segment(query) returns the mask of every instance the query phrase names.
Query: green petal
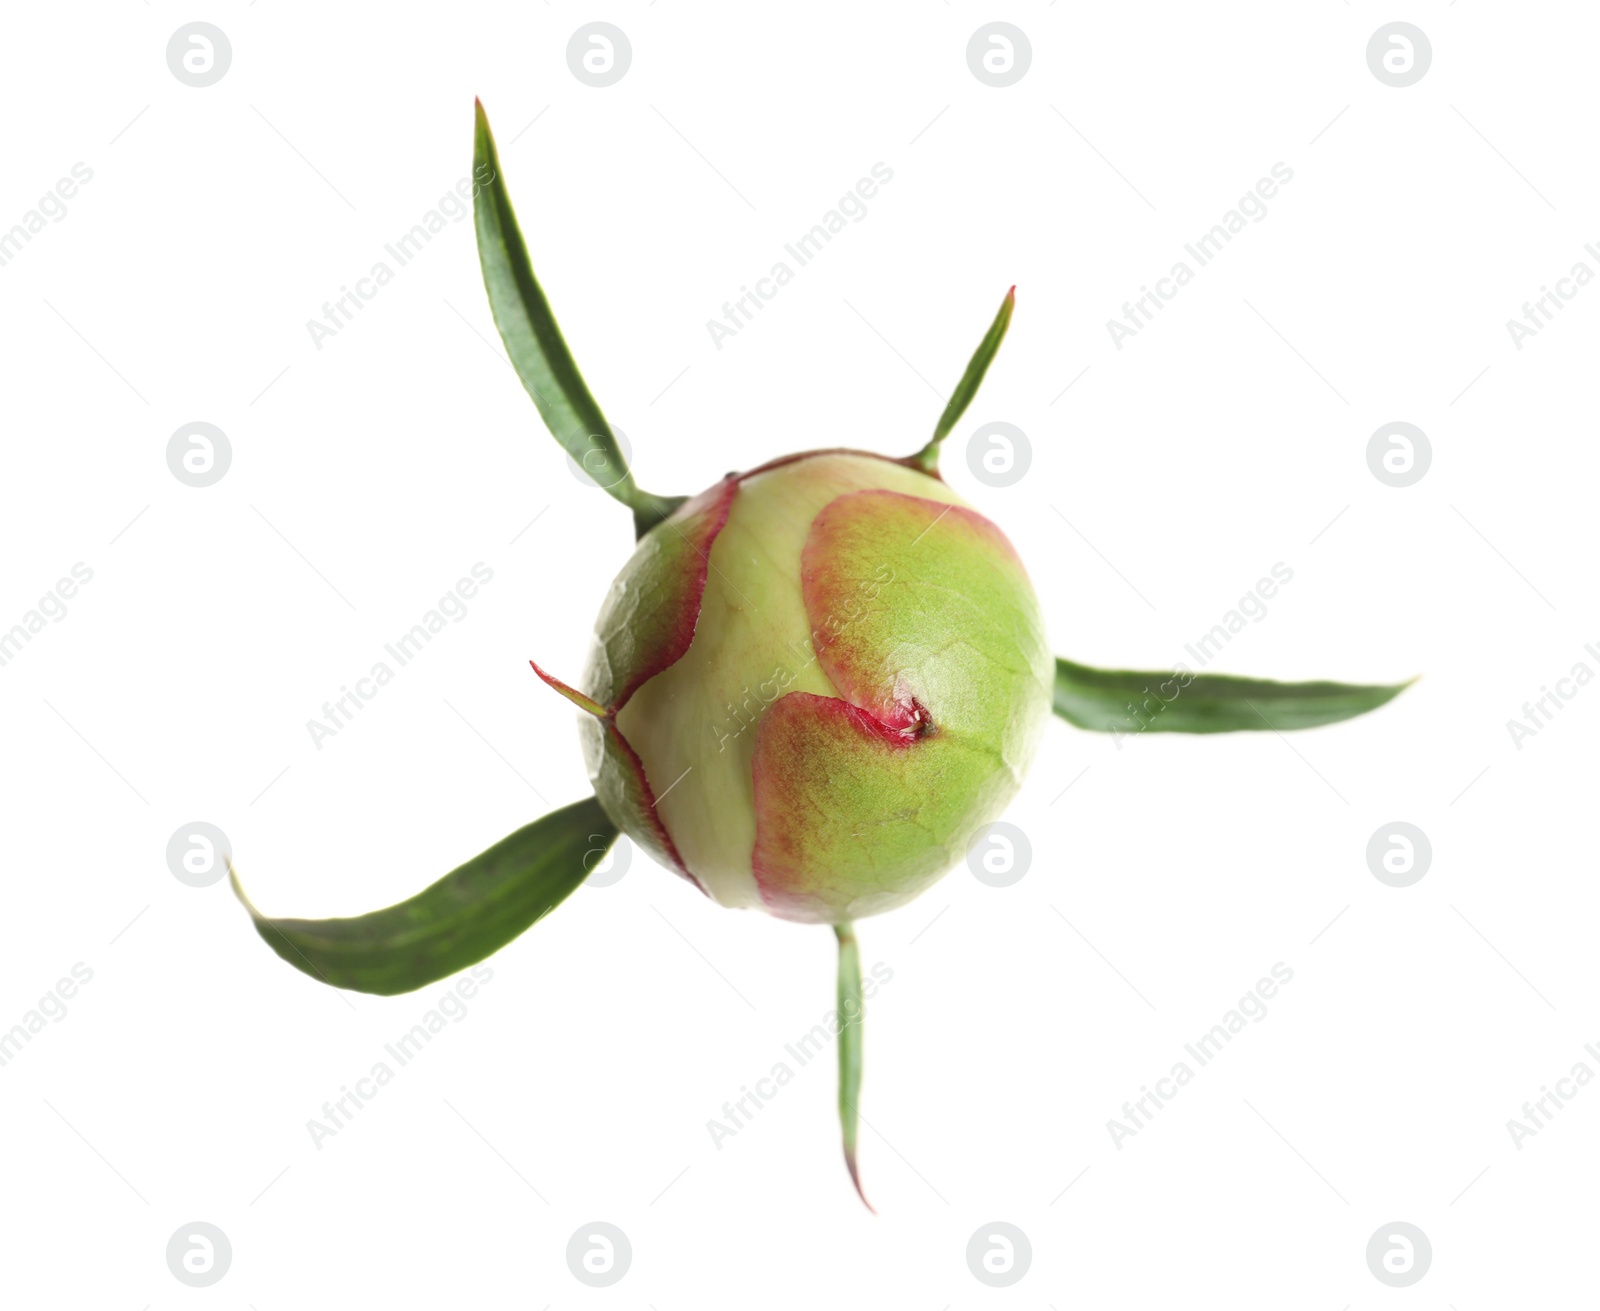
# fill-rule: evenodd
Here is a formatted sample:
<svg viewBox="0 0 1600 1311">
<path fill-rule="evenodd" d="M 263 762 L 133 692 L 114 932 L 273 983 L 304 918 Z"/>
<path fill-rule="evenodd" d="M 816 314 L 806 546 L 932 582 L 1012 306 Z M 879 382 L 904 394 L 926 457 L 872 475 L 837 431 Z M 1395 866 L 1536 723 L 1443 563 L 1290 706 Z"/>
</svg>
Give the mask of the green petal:
<svg viewBox="0 0 1600 1311">
<path fill-rule="evenodd" d="M 1353 718 L 1387 703 L 1416 680 L 1390 685 L 1353 685 L 1322 681 L 1287 683 L 1225 675 L 1182 672 L 1144 672 L 1097 669 L 1057 658 L 1053 709 L 1057 714 L 1080 728 L 1123 734 L 1158 731 L 1196 733 L 1259 730 L 1283 731 L 1313 727 Z"/>
<path fill-rule="evenodd" d="M 925 447 L 910 459 L 909 463 L 927 473 L 937 474 L 939 446 L 970 405 L 1005 335 L 1013 314 L 1015 289 L 1014 285 L 1008 292 L 995 318 L 971 359 L 968 366 L 940 417 L 932 438 Z"/>
<path fill-rule="evenodd" d="M 993 523 L 967 508 L 881 488 L 839 495 L 812 520 L 801 555 L 802 591 L 817 670 L 832 686 L 833 696 L 793 689 L 766 707 L 755 730 L 751 773 L 757 830 L 752 862 L 767 911 L 789 918 L 833 923 L 879 913 L 916 896 L 961 858 L 974 831 L 1001 816 L 1044 732 L 1050 701 L 1051 656 L 1036 598 L 1012 546 Z"/>
<path fill-rule="evenodd" d="M 480 260 L 493 316 L 508 356 L 551 433 L 569 454 L 605 490 L 634 511 L 636 530 L 640 536 L 674 509 L 683 498 L 663 498 L 645 492 L 636 486 L 614 433 L 584 382 L 535 275 L 507 192 L 497 152 L 484 109 L 476 103 L 474 217 Z"/>
<path fill-rule="evenodd" d="M 408 992 L 448 976 L 487 957 L 541 919 L 578 887 L 612 844 L 618 833 L 592 796 L 528 824 L 404 902 L 360 917 L 314 920 L 264 917 L 251 905 L 233 871 L 232 887 L 251 915 L 258 933 L 284 960 L 330 986 L 384 995 Z"/>
<path fill-rule="evenodd" d="M 838 1103 L 845 1160 L 852 1180 L 862 1201 L 870 1210 L 874 1210 L 862 1190 L 857 1158 L 858 1109 L 863 1069 L 863 1022 L 864 1016 L 858 944 L 852 924 L 835 925 L 839 946 L 837 994 L 839 1081 Z"/>
</svg>

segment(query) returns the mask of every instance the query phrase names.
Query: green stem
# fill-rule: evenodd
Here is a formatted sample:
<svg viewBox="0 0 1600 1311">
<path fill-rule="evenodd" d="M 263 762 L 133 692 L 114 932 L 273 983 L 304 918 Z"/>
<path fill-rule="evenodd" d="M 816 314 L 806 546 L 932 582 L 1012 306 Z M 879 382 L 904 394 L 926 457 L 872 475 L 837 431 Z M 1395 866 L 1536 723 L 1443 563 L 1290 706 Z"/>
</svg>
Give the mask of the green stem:
<svg viewBox="0 0 1600 1311">
<path fill-rule="evenodd" d="M 858 1108 L 863 1067 L 863 1038 L 864 1004 L 862 993 L 859 950 L 853 926 L 847 922 L 834 926 L 839 945 L 837 988 L 837 1007 L 840 1029 L 838 1040 L 839 1070 L 839 1107 L 844 1155 L 851 1178 L 864 1205 L 875 1213 L 862 1188 L 857 1159 Z"/>
</svg>

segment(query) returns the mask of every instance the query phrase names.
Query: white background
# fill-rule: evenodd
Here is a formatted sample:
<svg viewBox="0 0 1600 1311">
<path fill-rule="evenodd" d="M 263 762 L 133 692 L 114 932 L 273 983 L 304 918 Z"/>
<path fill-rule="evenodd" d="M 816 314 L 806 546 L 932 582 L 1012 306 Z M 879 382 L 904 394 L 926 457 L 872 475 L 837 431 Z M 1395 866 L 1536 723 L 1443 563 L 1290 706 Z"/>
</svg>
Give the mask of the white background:
<svg viewBox="0 0 1600 1311">
<path fill-rule="evenodd" d="M 1519 1151 L 1505 1125 L 1596 1042 L 1591 684 L 1519 751 L 1505 725 L 1600 639 L 1591 579 L 1598 290 L 1586 289 L 1519 352 L 1504 326 L 1600 239 L 1593 12 L 1584 6 L 1298 4 L 1216 7 L 963 4 L 349 6 L 150 3 L 11 7 L 0 46 L 4 229 L 81 160 L 94 178 L 0 273 L 5 429 L 0 626 L 15 624 L 79 560 L 95 577 L 0 673 L 7 859 L 0 1029 L 17 1022 L 78 961 L 94 978 L 0 1073 L 6 1152 L 0 1298 L 17 1307 L 344 1307 L 1157 1306 L 1496 1307 L 1589 1301 L 1600 1090 L 1591 1084 Z M 868 1018 L 862 1163 L 876 1218 L 856 1202 L 839 1159 L 832 1056 L 813 1062 L 720 1151 L 705 1125 L 832 1007 L 832 935 L 714 906 L 640 855 L 616 887 L 589 888 L 501 954 L 469 1010 L 319 1151 L 305 1127 L 447 988 L 390 999 L 334 993 L 287 967 L 257 939 L 225 883 L 192 890 L 167 871 L 168 836 L 197 818 L 220 826 L 265 911 L 354 914 L 403 898 L 527 820 L 584 794 L 572 712 L 526 665 L 577 675 L 602 592 L 631 549 L 628 513 L 571 476 L 494 340 L 468 220 L 449 227 L 321 351 L 305 325 L 470 171 L 472 96 L 486 103 L 537 269 L 597 398 L 632 441 L 641 483 L 674 494 L 795 449 L 844 443 L 899 454 L 919 447 L 1007 286 L 1019 285 L 1012 334 L 944 458 L 949 482 L 1005 528 L 1032 569 L 1058 650 L 1094 664 L 1169 667 L 1278 561 L 1295 577 L 1212 667 L 1273 677 L 1422 682 L 1375 715 L 1306 734 L 1112 740 L 1056 724 L 1010 819 L 1031 836 L 1033 867 L 1013 888 L 989 889 L 960 868 L 913 906 L 859 925 L 864 959 L 893 969 Z M 319 751 L 305 725 L 480 560 L 495 577 L 448 631 Z M 895 179 L 738 337 L 715 349 L 704 325 L 880 160 Z M 1281 160 L 1294 180 L 1140 335 L 1116 350 L 1105 325 Z M 1116 1149 L 1106 1125 L 1280 960 L 1294 982 L 1145 1129 Z M 567 1272 L 567 1237 L 595 1218 L 623 1227 L 634 1249 L 626 1279 L 594 1291 Z M 1030 435 L 1033 467 L 1010 489 L 985 488 L 966 468 L 967 435 L 996 419 Z M 209 1291 L 184 1288 L 166 1269 L 168 1236 L 199 1219 L 230 1236 L 232 1269 Z M 1023 1282 L 992 1291 L 967 1271 L 968 1236 L 994 1219 L 1022 1227 L 1034 1250 Z M 1399 1219 L 1430 1236 L 1433 1268 L 1410 1290 L 1387 1289 L 1367 1269 L 1368 1236 Z M 1366 867 L 1368 837 L 1397 818 L 1430 835 L 1434 863 L 1415 887 L 1387 888 Z M 596 18 L 626 30 L 634 62 L 614 87 L 585 87 L 567 69 L 568 36 Z M 1367 38 L 1395 18 L 1429 33 L 1433 66 L 1413 87 L 1386 87 L 1367 68 Z M 968 72 L 967 39 L 994 18 L 1021 26 L 1034 52 L 1021 82 L 995 90 Z M 220 83 L 191 89 L 167 69 L 167 39 L 193 18 L 222 27 L 234 56 Z M 233 464 L 214 487 L 185 487 L 166 468 L 168 437 L 195 419 L 227 432 Z M 1396 419 L 1430 435 L 1430 472 L 1400 491 L 1368 472 L 1367 438 Z"/>
</svg>

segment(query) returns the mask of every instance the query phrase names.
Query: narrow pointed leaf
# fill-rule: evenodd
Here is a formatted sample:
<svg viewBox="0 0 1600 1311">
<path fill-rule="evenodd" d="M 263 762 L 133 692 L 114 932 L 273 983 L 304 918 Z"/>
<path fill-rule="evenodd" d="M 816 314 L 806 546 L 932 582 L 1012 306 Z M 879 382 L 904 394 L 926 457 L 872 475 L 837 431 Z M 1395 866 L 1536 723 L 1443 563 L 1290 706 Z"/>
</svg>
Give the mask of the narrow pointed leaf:
<svg viewBox="0 0 1600 1311">
<path fill-rule="evenodd" d="M 838 1101 L 844 1154 L 850 1177 L 864 1205 L 875 1213 L 862 1188 L 857 1157 L 858 1110 L 863 1069 L 863 1030 L 864 1012 L 858 945 L 852 924 L 834 926 L 839 945 L 837 988 L 837 1011 L 840 1027 L 838 1039 L 839 1080 Z"/>
<path fill-rule="evenodd" d="M 607 718 L 609 712 L 606 708 L 579 690 L 547 673 L 535 661 L 529 660 L 530 665 L 541 680 L 585 712 L 601 719 Z"/>
<path fill-rule="evenodd" d="M 1057 658 L 1054 694 L 1054 712 L 1080 728 L 1123 734 L 1158 731 L 1196 733 L 1260 730 L 1288 731 L 1338 722 L 1366 713 L 1390 701 L 1415 680 L 1392 685 L 1356 685 L 1322 681 L 1287 683 L 1225 675 L 1097 669 Z"/>
<path fill-rule="evenodd" d="M 251 915 L 258 933 L 285 961 L 330 986 L 386 995 L 408 992 L 448 976 L 487 957 L 540 920 L 579 886 L 613 843 L 618 833 L 592 796 L 554 812 L 516 831 L 408 900 L 360 917 L 313 920 L 261 916 L 244 894 L 236 872 L 232 874 L 233 889 Z"/>
<path fill-rule="evenodd" d="M 1007 331 L 1014 308 L 1015 286 L 1008 291 L 995 318 L 971 359 L 964 373 L 940 417 L 930 442 L 910 460 L 911 464 L 932 474 L 937 471 L 940 444 L 960 419 L 972 401 Z"/>
<path fill-rule="evenodd" d="M 640 536 L 680 503 L 682 498 L 662 498 L 640 490 L 634 481 L 615 434 L 586 385 L 535 276 L 505 184 L 498 155 L 483 106 L 476 103 L 474 220 L 481 266 L 494 320 L 511 362 L 551 433 L 586 473 L 609 494 L 634 510 L 636 529 Z"/>
</svg>

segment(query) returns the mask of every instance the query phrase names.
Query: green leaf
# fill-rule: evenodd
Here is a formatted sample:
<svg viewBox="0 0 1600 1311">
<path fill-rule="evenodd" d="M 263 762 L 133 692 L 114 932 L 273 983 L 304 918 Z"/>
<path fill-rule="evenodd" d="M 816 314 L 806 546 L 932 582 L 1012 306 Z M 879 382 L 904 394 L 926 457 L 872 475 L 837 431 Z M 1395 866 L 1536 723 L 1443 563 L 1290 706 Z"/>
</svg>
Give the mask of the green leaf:
<svg viewBox="0 0 1600 1311">
<path fill-rule="evenodd" d="M 684 498 L 663 498 L 643 491 L 635 483 L 614 432 L 587 387 L 536 278 L 509 197 L 482 101 L 476 102 L 474 219 L 480 260 L 493 317 L 512 364 L 551 433 L 587 474 L 614 498 L 633 509 L 638 536 L 671 513 Z"/>
<path fill-rule="evenodd" d="M 851 1178 L 864 1205 L 873 1210 L 862 1189 L 857 1158 L 858 1110 L 863 1069 L 863 1030 L 864 1010 L 858 945 L 852 924 L 847 923 L 834 926 L 839 945 L 837 987 L 837 1014 L 840 1026 L 838 1041 L 839 1080 L 838 1099 L 844 1155 Z"/>
<path fill-rule="evenodd" d="M 967 368 L 940 417 L 930 442 L 909 460 L 914 466 L 930 474 L 937 472 L 940 445 L 971 403 L 1006 333 L 1013 313 L 1015 292 L 1014 285 L 1008 292 L 991 325 L 968 364 Z"/>
<path fill-rule="evenodd" d="M 1158 731 L 1200 733 L 1252 730 L 1295 730 L 1342 721 L 1373 710 L 1394 698 L 1415 680 L 1392 685 L 1353 685 L 1323 681 L 1287 683 L 1225 675 L 1182 672 L 1142 672 L 1098 669 L 1057 658 L 1054 694 L 1054 712 L 1080 728 L 1123 734 Z"/>
<path fill-rule="evenodd" d="M 265 917 L 252 906 L 232 870 L 232 887 L 251 915 L 258 933 L 284 960 L 330 986 L 384 995 L 408 992 L 448 976 L 487 957 L 540 920 L 579 886 L 616 838 L 617 832 L 593 796 L 554 812 L 516 831 L 408 900 L 360 917 L 316 920 Z"/>
</svg>

